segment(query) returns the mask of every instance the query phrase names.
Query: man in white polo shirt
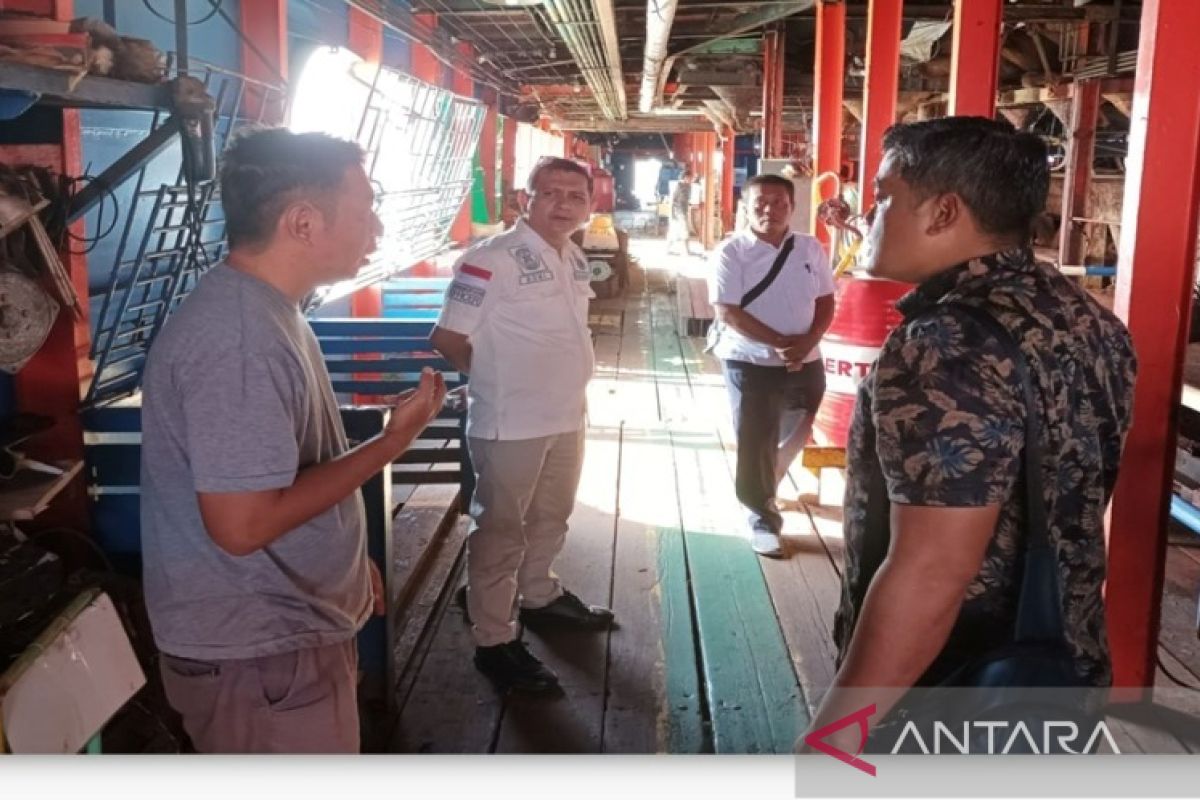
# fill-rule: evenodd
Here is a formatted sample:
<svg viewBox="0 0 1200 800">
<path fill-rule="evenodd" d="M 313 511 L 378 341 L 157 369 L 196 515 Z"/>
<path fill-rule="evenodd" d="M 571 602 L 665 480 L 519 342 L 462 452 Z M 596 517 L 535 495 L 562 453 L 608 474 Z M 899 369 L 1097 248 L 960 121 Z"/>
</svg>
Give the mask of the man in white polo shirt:
<svg viewBox="0 0 1200 800">
<path fill-rule="evenodd" d="M 582 468 L 586 387 L 595 366 L 588 320 L 591 275 L 584 254 L 568 237 L 590 217 L 593 181 L 586 169 L 567 159 L 543 159 L 529 176 L 525 214 L 510 230 L 472 247 L 458 262 L 431 342 L 457 369 L 468 374 L 467 442 L 478 481 L 470 509 L 474 523 L 467 541 L 467 606 L 476 644 L 475 666 L 501 687 L 535 692 L 557 690 L 557 676 L 530 653 L 520 638 L 518 619 L 525 625 L 550 624 L 605 630 L 614 619 L 611 610 L 587 604 L 563 588 L 551 568 L 564 542 Z"/>
<path fill-rule="evenodd" d="M 834 285 L 828 257 L 817 239 L 788 229 L 794 205 L 794 186 L 788 179 L 776 176 L 758 176 L 749 181 L 744 192 L 750 227 L 723 241 L 711 255 L 710 298 L 716 313 L 714 354 L 722 361 L 737 440 L 736 492 L 748 515 L 752 548 L 761 556 L 783 556 L 780 535 L 782 520 L 774 495 L 788 467 L 804 447 L 826 386 L 818 345 L 834 314 Z"/>
</svg>

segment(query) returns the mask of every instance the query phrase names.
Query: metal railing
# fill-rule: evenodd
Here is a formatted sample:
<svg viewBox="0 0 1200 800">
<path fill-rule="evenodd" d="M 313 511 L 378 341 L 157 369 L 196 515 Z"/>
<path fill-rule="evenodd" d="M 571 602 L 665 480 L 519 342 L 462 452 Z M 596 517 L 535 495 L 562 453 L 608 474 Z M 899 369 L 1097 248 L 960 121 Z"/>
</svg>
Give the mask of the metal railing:
<svg viewBox="0 0 1200 800">
<path fill-rule="evenodd" d="M 133 176 L 134 187 L 104 291 L 92 300 L 100 300 L 93 330 L 91 357 L 94 361 L 94 375 L 83 404 L 90 407 L 137 392 L 148 348 L 169 315 L 192 289 L 201 274 L 225 255 L 224 222 L 215 180 L 190 184 L 185 180 L 182 165 L 175 184 L 148 185 L 149 160 Z M 213 144 L 220 153 L 231 134 L 243 125 L 263 121 L 264 114 L 283 100 L 282 89 L 192 58 L 188 73 L 202 81 L 215 102 Z M 160 110 L 152 115 L 147 134 L 167 123 L 168 113 Z M 143 223 L 141 211 L 148 202 L 150 210 Z M 104 265 L 90 264 L 92 271 L 101 271 Z M 247 104 L 248 92 L 256 102 Z"/>
<path fill-rule="evenodd" d="M 358 133 L 359 144 L 366 150 L 368 173 L 376 187 L 379 216 L 385 230 L 375 253 L 354 280 L 322 290 L 313 300 L 315 306 L 367 285 L 372 285 L 445 250 L 452 225 L 472 187 L 474 157 L 485 114 L 484 104 L 431 85 L 397 70 L 381 66 L 375 74 Z"/>
</svg>

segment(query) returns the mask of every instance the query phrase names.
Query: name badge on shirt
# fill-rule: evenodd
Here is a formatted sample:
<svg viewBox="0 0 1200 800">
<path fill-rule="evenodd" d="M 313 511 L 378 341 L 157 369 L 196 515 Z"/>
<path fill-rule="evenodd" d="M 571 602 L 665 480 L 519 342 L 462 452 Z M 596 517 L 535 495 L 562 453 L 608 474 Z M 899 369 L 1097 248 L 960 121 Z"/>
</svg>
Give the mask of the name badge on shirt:
<svg viewBox="0 0 1200 800">
<path fill-rule="evenodd" d="M 539 256 L 535 254 L 526 246 L 520 246 L 508 250 L 520 268 L 521 272 L 518 281 L 522 286 L 554 280 L 553 272 L 547 267 Z"/>
<path fill-rule="evenodd" d="M 590 281 L 591 275 L 591 271 L 585 258 L 581 256 L 575 256 L 573 260 L 573 276 L 576 281 Z"/>
</svg>

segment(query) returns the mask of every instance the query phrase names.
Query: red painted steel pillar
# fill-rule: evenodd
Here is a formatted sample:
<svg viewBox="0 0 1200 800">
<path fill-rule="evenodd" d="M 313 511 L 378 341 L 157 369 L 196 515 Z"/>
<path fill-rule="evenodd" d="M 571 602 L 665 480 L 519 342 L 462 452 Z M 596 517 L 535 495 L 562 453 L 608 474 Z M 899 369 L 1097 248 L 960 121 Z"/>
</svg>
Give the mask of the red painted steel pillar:
<svg viewBox="0 0 1200 800">
<path fill-rule="evenodd" d="M 352 4 L 349 8 L 348 25 L 348 42 L 350 49 L 366 61 L 377 65 L 382 61 L 383 41 L 382 23 Z M 382 317 L 382 287 L 378 285 L 371 285 L 358 290 L 350 298 L 352 317 L 374 318 Z"/>
<path fill-rule="evenodd" d="M 507 198 L 508 193 L 525 188 L 515 185 L 516 140 L 519 121 L 512 117 L 506 117 L 503 122 L 503 130 L 501 136 L 501 157 L 500 164 L 502 197 Z"/>
<path fill-rule="evenodd" d="M 1085 215 L 1092 177 L 1096 128 L 1100 102 L 1100 80 L 1093 79 L 1075 82 L 1070 122 L 1071 126 L 1061 201 L 1061 219 L 1059 249 L 1059 265 L 1077 265 L 1081 263 L 1081 236 L 1074 220 Z"/>
<path fill-rule="evenodd" d="M 699 234 L 705 248 L 710 248 L 716 243 L 714 224 L 715 216 L 714 212 L 717 188 L 715 172 L 715 156 L 718 145 L 716 132 L 709 132 L 695 135 L 699 141 L 701 158 L 704 191 L 701 209 L 702 217 Z"/>
<path fill-rule="evenodd" d="M 734 176 L 736 155 L 735 150 L 735 131 L 728 126 L 724 129 L 722 145 L 721 196 L 722 224 L 723 234 L 727 235 L 734 230 L 736 219 L 734 203 Z"/>
<path fill-rule="evenodd" d="M 93 374 L 90 352 L 89 295 L 86 256 L 67 248 L 59 253 L 82 307 L 82 313 L 77 319 L 69 309 L 60 309 L 44 344 L 33 357 L 13 378 L 17 411 L 44 415 L 54 418 L 55 427 L 31 440 L 27 450 L 31 457 L 47 461 L 77 461 L 83 459 L 83 429 L 77 410 Z M 68 109 L 62 112 L 61 140 L 44 144 L 0 146 L 0 161 L 7 163 L 32 163 L 72 177 L 84 174 L 79 111 Z M 56 498 L 50 508 L 38 516 L 34 527 L 67 527 L 86 532 L 90 529 L 85 481 L 80 473 Z M 59 0 L 51 4 L 28 4 L 28 10 L 51 15 L 58 21 L 68 21 L 74 18 L 73 2 Z M 84 223 L 80 220 L 70 227 L 76 238 L 85 236 Z"/>
<path fill-rule="evenodd" d="M 1200 4 L 1190 0 L 1143 0 L 1125 186 L 1115 310 L 1131 329 L 1140 363 L 1134 403 L 1135 415 L 1111 509 L 1109 539 L 1109 575 L 1105 594 L 1116 685 L 1153 686 L 1162 594 L 1167 528 L 1176 446 L 1177 414 L 1188 333 L 1200 197 L 1200 92 L 1200 55 L 1193 32 L 1200 28 Z"/>
<path fill-rule="evenodd" d="M 497 188 L 497 96 L 495 90 L 485 88 L 483 98 L 486 105 L 486 109 L 480 137 L 479 156 L 483 174 L 485 203 L 489 222 L 494 222 L 497 218 L 496 194 Z"/>
<path fill-rule="evenodd" d="M 443 65 L 428 47 L 416 41 L 412 41 L 410 48 L 410 74 L 426 83 L 436 86 L 442 86 Z M 437 27 L 437 15 L 429 12 L 417 12 L 412 15 L 417 28 L 425 30 L 427 37 L 431 38 Z M 422 261 L 412 267 L 411 273 L 419 275 L 431 275 L 436 273 L 436 264 Z"/>
<path fill-rule="evenodd" d="M 763 75 L 763 135 L 762 158 L 779 158 L 782 153 L 782 88 L 781 84 L 783 53 L 783 40 L 781 31 L 774 29 L 764 32 Z"/>
<path fill-rule="evenodd" d="M 814 175 L 818 176 L 828 172 L 839 173 L 841 162 L 845 51 L 845 5 L 839 1 L 821 0 L 817 7 L 816 46 L 814 88 L 814 148 L 815 154 Z M 812 208 L 811 221 L 814 234 L 824 245 L 829 246 L 830 238 L 823 224 L 817 221 L 815 203 Z M 820 200 L 831 198 L 833 194 L 833 181 L 822 181 Z"/>
<path fill-rule="evenodd" d="M 472 156 L 468 188 L 461 207 L 457 216 L 451 227 L 450 238 L 453 243 L 463 244 L 469 242 L 471 238 L 471 199 L 474 171 L 474 160 Z M 451 91 L 461 96 L 474 97 L 474 82 L 468 73 L 457 69 L 452 72 Z M 456 44 L 456 51 L 467 63 L 475 58 L 475 48 L 470 43 L 460 42 Z"/>
<path fill-rule="evenodd" d="M 413 41 L 410 47 L 410 71 L 413 76 L 427 83 L 441 86 L 442 65 L 429 48 L 423 44 Z M 426 12 L 418 12 L 413 14 L 413 18 L 418 28 L 424 28 L 431 37 L 437 26 L 437 14 Z"/>
<path fill-rule="evenodd" d="M 994 116 L 998 80 L 999 46 L 1003 12 L 1002 0 L 955 0 L 949 115 L 981 116 L 990 118 Z"/>
<path fill-rule="evenodd" d="M 869 0 L 867 46 L 860 162 L 859 171 L 861 211 L 865 213 L 874 202 L 874 180 L 882 159 L 882 139 L 885 130 L 895 122 L 899 75 L 899 54 L 901 37 L 903 0 Z"/>
<path fill-rule="evenodd" d="M 288 77 L 287 0 L 259 0 L 259 2 L 244 2 L 239 4 L 239 21 L 246 40 L 254 42 L 254 48 L 249 47 L 245 41 L 241 40 L 241 53 L 242 69 L 247 77 L 272 85 L 277 85 Z M 263 121 L 269 124 L 277 124 L 283 121 L 286 98 L 284 91 L 272 98 L 272 107 L 265 109 L 260 108 L 265 99 L 263 90 L 249 84 L 245 103 L 246 113 L 253 118 L 261 112 Z"/>
</svg>

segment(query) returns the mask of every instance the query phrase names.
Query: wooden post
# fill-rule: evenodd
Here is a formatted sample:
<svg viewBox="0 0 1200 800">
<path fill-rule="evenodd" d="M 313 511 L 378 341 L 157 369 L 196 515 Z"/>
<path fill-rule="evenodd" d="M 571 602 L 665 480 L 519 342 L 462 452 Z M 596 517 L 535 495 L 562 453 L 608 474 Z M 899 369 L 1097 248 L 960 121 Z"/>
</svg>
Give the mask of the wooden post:
<svg viewBox="0 0 1200 800">
<path fill-rule="evenodd" d="M 814 177 L 829 172 L 838 174 L 841 166 L 845 47 L 845 5 L 839 1 L 820 0 L 817 9 L 816 44 L 814 88 L 814 148 L 815 152 Z M 814 234 L 824 245 L 829 246 L 830 236 L 817 218 L 817 204 L 811 209 L 811 221 Z M 833 181 L 822 181 L 820 200 L 831 198 L 833 194 Z"/>
<path fill-rule="evenodd" d="M 993 117 L 995 112 L 999 57 L 999 43 L 1003 13 L 1002 0 L 955 0 L 949 115 Z"/>
<path fill-rule="evenodd" d="M 1134 402 L 1135 415 L 1111 509 L 1108 549 L 1109 577 L 1105 595 L 1116 685 L 1147 687 L 1154 684 L 1166 546 L 1166 534 L 1175 458 L 1179 396 L 1188 335 L 1200 194 L 1200 92 L 1200 63 L 1194 33 L 1200 26 L 1200 4 L 1188 0 L 1143 0 L 1126 174 L 1116 292 L 1115 310 L 1130 327 L 1140 362 Z"/>
<path fill-rule="evenodd" d="M 859 177 L 861 204 L 860 211 L 864 213 L 874 204 L 874 178 L 878 171 L 882 158 L 882 140 L 884 131 L 895 122 L 899 74 L 899 61 L 903 0 L 869 0 L 867 46 Z"/>
</svg>

